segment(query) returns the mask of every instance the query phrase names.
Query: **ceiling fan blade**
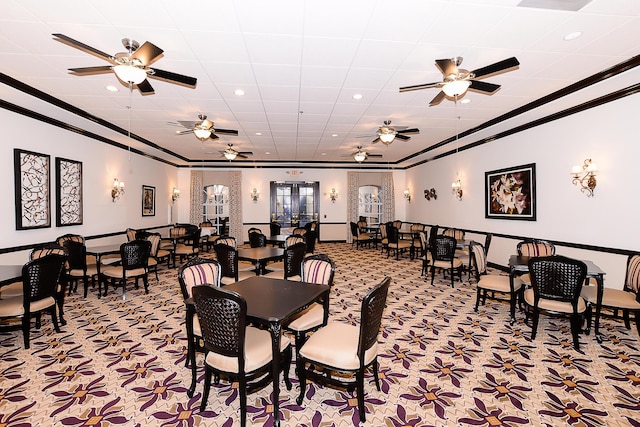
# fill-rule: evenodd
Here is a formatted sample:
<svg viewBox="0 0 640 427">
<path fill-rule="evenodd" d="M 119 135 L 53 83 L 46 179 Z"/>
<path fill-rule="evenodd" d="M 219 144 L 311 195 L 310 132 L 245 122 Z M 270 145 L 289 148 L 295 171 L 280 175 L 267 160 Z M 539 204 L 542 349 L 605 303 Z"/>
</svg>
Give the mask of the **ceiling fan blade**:
<svg viewBox="0 0 640 427">
<path fill-rule="evenodd" d="M 194 87 L 196 86 L 197 80 L 196 78 L 183 75 L 167 71 L 154 68 L 150 68 L 154 73 L 150 76 L 152 77 L 161 79 L 176 83 L 182 84 L 187 86 Z"/>
<path fill-rule="evenodd" d="M 367 153 L 367 157 L 371 158 L 374 157 L 378 158 L 382 158 L 384 156 L 381 154 L 373 154 Z"/>
<path fill-rule="evenodd" d="M 238 130 L 221 129 L 217 128 L 212 128 L 213 132 L 217 133 L 234 135 L 238 135 Z"/>
<path fill-rule="evenodd" d="M 444 76 L 447 76 L 451 74 L 458 74 L 458 70 L 456 65 L 454 61 L 451 59 L 440 59 L 435 61 L 437 66 L 441 71 Z"/>
<path fill-rule="evenodd" d="M 472 71 L 475 77 L 473 78 L 483 78 L 489 75 L 508 70 L 508 69 L 516 67 L 520 65 L 519 61 L 514 57 L 512 57 L 495 63 Z"/>
<path fill-rule="evenodd" d="M 131 58 L 137 59 L 142 62 L 143 65 L 147 66 L 163 54 L 163 50 L 151 43 L 147 41 L 132 53 Z"/>
<path fill-rule="evenodd" d="M 108 72 L 112 71 L 112 66 L 95 66 L 93 67 L 71 68 L 67 69 L 73 73 L 83 75 L 95 74 L 99 74 Z"/>
<path fill-rule="evenodd" d="M 406 136 L 398 133 L 398 134 L 395 135 L 396 140 L 397 139 L 403 140 L 405 141 L 410 139 L 411 138 L 410 136 Z"/>
<path fill-rule="evenodd" d="M 378 137 L 372 141 L 372 145 L 373 144 L 377 143 L 381 141 L 379 137 Z"/>
<path fill-rule="evenodd" d="M 144 95 L 151 94 L 155 93 L 153 88 L 149 82 L 147 78 L 145 80 L 138 84 L 137 85 L 138 90 Z"/>
<path fill-rule="evenodd" d="M 192 130 L 188 129 L 184 130 L 176 131 L 176 134 L 179 135 L 184 135 L 192 133 Z"/>
<path fill-rule="evenodd" d="M 418 128 L 412 128 L 401 130 L 397 130 L 397 128 L 396 127 L 397 134 L 417 133 L 419 133 L 420 132 Z"/>
<path fill-rule="evenodd" d="M 244 155 L 246 156 L 253 155 L 253 152 L 238 152 L 239 155 Z"/>
<path fill-rule="evenodd" d="M 429 106 L 433 106 L 437 105 L 442 102 L 446 95 L 445 94 L 443 91 L 440 91 L 431 101 L 429 104 Z"/>
<path fill-rule="evenodd" d="M 493 93 L 498 90 L 501 86 L 496 84 L 480 81 L 475 80 L 471 80 L 471 83 L 469 89 L 470 89 L 486 93 Z"/>
<path fill-rule="evenodd" d="M 211 133 L 210 137 L 208 138 L 213 139 L 219 139 L 219 138 L 215 133 Z"/>
<path fill-rule="evenodd" d="M 187 128 L 191 129 L 201 123 L 202 122 L 188 121 L 177 121 L 178 124 Z"/>
<path fill-rule="evenodd" d="M 443 83 L 441 82 L 432 82 L 434 83 L 429 83 L 410 86 L 401 87 L 399 88 L 399 92 L 405 92 L 424 89 L 433 88 L 437 87 Z"/>
<path fill-rule="evenodd" d="M 62 42 L 68 45 L 95 55 L 103 58 L 111 62 L 114 62 L 114 57 L 111 55 L 94 48 L 60 33 L 54 33 L 53 36 L 57 38 Z"/>
</svg>

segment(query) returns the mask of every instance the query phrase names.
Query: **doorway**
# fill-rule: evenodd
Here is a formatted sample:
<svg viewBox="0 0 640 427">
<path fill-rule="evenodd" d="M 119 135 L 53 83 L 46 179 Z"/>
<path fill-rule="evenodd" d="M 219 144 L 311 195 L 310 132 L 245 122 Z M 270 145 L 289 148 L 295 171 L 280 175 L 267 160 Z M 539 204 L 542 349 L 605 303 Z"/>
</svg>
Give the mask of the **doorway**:
<svg viewBox="0 0 640 427">
<path fill-rule="evenodd" d="M 304 227 L 307 223 L 318 220 L 319 214 L 319 182 L 283 182 L 273 181 L 270 183 L 271 207 L 271 220 L 279 223 L 281 227 L 285 228 L 290 227 Z"/>
</svg>

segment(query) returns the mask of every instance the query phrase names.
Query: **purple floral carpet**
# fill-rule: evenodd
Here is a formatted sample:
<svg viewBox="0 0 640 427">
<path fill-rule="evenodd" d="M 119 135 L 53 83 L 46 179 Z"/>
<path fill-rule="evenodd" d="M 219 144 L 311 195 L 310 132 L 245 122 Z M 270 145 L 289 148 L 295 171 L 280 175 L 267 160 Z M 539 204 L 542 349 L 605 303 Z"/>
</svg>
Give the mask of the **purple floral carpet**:
<svg viewBox="0 0 640 427">
<path fill-rule="evenodd" d="M 530 341 L 530 329 L 519 312 L 517 324 L 509 325 L 507 303 L 489 301 L 475 313 L 475 284 L 456 282 L 454 290 L 439 274 L 433 287 L 420 276 L 421 262 L 405 258 L 395 262 L 372 249 L 355 250 L 345 244 L 319 244 L 315 250 L 332 256 L 338 267 L 331 299 L 331 320 L 358 324 L 361 298 L 372 285 L 387 275 L 393 278 L 379 340 L 381 392 L 376 391 L 371 372 L 365 379 L 367 422 L 368 426 L 640 426 L 640 350 L 635 327 L 628 331 L 622 322 L 607 318 L 601 322 L 605 341 L 599 345 L 592 336 L 582 335 L 580 352 L 572 348 L 568 319 L 541 317 L 537 339 Z M 23 350 L 22 332 L 0 332 L 0 427 L 35 426 L 240 426 L 237 386 L 222 381 L 213 386 L 205 412 L 199 411 L 203 377 L 202 369 L 196 393 L 190 400 L 185 393 L 190 381 L 190 370 L 185 367 L 186 348 L 183 305 L 175 270 L 160 270 L 160 280 L 151 279 L 149 296 L 130 285 L 125 302 L 117 291 L 100 300 L 92 292 L 86 300 L 79 292 L 67 298 L 65 306 L 67 323 L 57 335 L 46 315 L 41 330 L 31 329 L 31 349 Z M 282 426 L 324 427 L 360 425 L 355 394 L 310 384 L 302 407 L 296 404 L 298 385 L 292 368 L 293 388 L 290 392 L 281 383 L 280 406 Z M 271 385 L 248 396 L 247 426 L 271 426 L 273 422 Z"/>
</svg>

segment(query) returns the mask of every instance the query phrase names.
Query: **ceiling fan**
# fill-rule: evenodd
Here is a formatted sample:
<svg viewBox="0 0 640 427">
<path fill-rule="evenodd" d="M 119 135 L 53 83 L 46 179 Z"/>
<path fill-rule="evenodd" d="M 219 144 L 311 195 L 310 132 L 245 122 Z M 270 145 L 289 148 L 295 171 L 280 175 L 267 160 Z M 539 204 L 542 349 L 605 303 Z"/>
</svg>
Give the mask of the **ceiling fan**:
<svg viewBox="0 0 640 427">
<path fill-rule="evenodd" d="M 397 138 L 405 141 L 410 139 L 411 137 L 404 134 L 415 134 L 419 133 L 419 129 L 415 128 L 409 128 L 406 126 L 391 126 L 391 120 L 385 120 L 383 126 L 380 126 L 375 134 L 376 138 L 371 142 L 374 143 L 381 142 L 386 145 L 390 144 Z M 371 136 L 370 134 L 365 136 Z"/>
<path fill-rule="evenodd" d="M 441 91 L 430 101 L 429 106 L 433 106 L 438 105 L 445 97 L 456 98 L 465 93 L 468 88 L 486 94 L 492 94 L 500 88 L 500 85 L 479 81 L 479 80 L 494 74 L 511 70 L 520 64 L 516 58 L 512 57 L 472 71 L 465 70 L 457 67 L 462 63 L 463 57 L 455 57 L 451 59 L 440 59 L 435 61 L 437 66 L 443 75 L 443 81 L 410 86 L 400 87 L 398 91 L 403 92 L 432 88 L 441 88 Z"/>
<path fill-rule="evenodd" d="M 177 135 L 184 135 L 193 132 L 197 139 L 203 142 L 209 138 L 214 139 L 218 139 L 217 132 L 218 134 L 239 135 L 237 130 L 214 128 L 214 122 L 208 120 L 206 115 L 202 114 L 198 115 L 199 121 L 186 121 L 168 122 L 169 125 L 182 126 L 187 129 L 175 131 Z"/>
<path fill-rule="evenodd" d="M 343 155 L 343 157 L 352 157 L 359 163 L 360 163 L 366 160 L 367 158 L 372 157 L 378 157 L 380 158 L 384 156 L 381 154 L 371 154 L 363 150 L 362 151 L 362 146 L 358 146 L 356 151 L 352 153 L 347 155 Z"/>
<path fill-rule="evenodd" d="M 225 150 L 220 152 L 224 158 L 230 161 L 234 160 L 238 158 L 246 159 L 254 153 L 250 152 L 244 152 L 236 151 L 236 150 L 232 148 L 234 144 L 228 144 L 228 146 Z"/>
<path fill-rule="evenodd" d="M 130 85 L 136 85 L 141 94 L 145 95 L 154 93 L 154 89 L 146 78 L 150 77 L 194 88 L 197 82 L 196 78 L 183 75 L 150 67 L 149 65 L 162 56 L 163 50 L 148 41 L 141 45 L 137 41 L 127 38 L 122 39 L 122 43 L 127 52 L 120 52 L 113 55 L 108 54 L 62 34 L 54 33 L 53 35 L 61 42 L 99 57 L 108 61 L 111 65 L 78 68 L 68 68 L 72 73 L 78 75 L 87 75 L 104 73 L 113 71 L 120 80 Z"/>
</svg>

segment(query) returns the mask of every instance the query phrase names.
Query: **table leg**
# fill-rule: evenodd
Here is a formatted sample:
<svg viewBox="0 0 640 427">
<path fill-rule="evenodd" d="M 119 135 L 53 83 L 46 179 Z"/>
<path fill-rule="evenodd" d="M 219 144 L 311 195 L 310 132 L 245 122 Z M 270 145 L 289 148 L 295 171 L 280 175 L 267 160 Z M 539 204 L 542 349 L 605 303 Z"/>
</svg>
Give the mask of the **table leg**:
<svg viewBox="0 0 640 427">
<path fill-rule="evenodd" d="M 515 270 L 511 268 L 509 277 L 510 283 L 510 319 L 510 325 L 513 325 L 516 321 L 515 316 L 516 298 L 516 294 L 514 291 L 514 286 Z"/>
<path fill-rule="evenodd" d="M 273 425 L 276 427 L 280 425 L 279 412 L 279 382 L 280 358 L 281 325 L 275 322 L 274 323 L 270 323 L 269 328 L 272 340 L 272 370 L 273 392 L 273 410 L 274 414 Z"/>
<path fill-rule="evenodd" d="M 101 255 L 102 254 L 98 253 L 94 256 L 96 256 L 96 272 L 98 280 L 98 298 L 100 299 L 102 295 L 101 292 L 102 285 L 101 266 Z"/>
<path fill-rule="evenodd" d="M 602 337 L 599 332 L 599 323 L 604 289 L 603 276 L 601 275 L 596 275 L 597 291 L 596 313 L 595 324 L 595 336 L 598 343 L 602 343 Z"/>
</svg>

